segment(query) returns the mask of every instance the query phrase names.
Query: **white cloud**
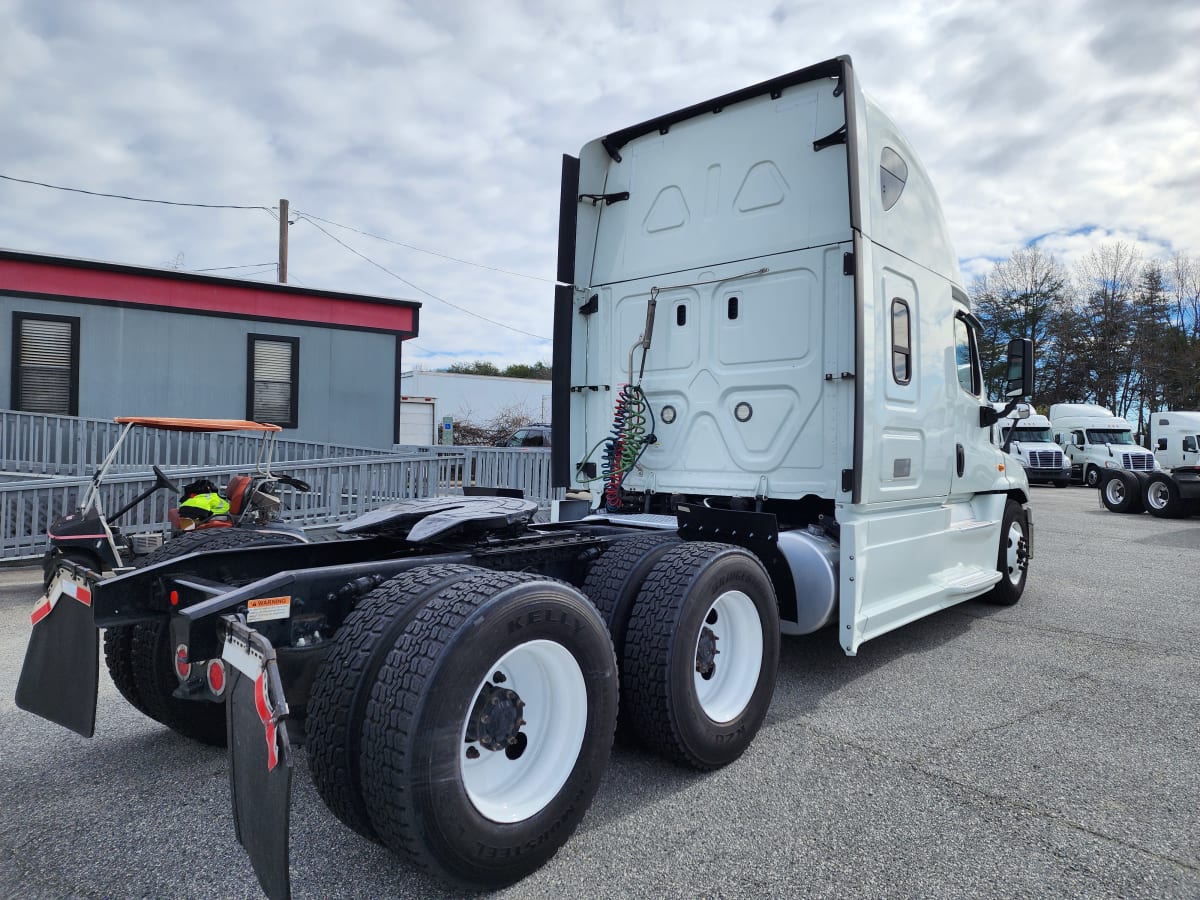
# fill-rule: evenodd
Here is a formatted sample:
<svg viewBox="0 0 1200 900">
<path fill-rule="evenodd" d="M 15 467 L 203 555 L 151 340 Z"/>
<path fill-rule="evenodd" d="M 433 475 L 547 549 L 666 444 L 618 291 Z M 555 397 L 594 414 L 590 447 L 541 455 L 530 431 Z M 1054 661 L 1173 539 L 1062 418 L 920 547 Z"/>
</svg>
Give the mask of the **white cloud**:
<svg viewBox="0 0 1200 900">
<path fill-rule="evenodd" d="M 1200 6 L 1157 0 L 1131 5 L 1115 0 L 972 2 L 769 3 L 670 0 L 659 4 L 517 2 L 319 4 L 307 2 L 164 4 L 110 0 L 68 5 L 60 0 L 0 0 L 6 32 L 0 63 L 0 111 L 6 126 L 0 173 L 94 190 L 184 201 L 270 206 L 287 196 L 293 208 L 450 255 L 550 279 L 555 272 L 559 159 L 600 134 L 847 51 L 864 85 L 908 134 L 936 182 L 967 278 L 1035 238 L 1067 263 L 1100 241 L 1121 237 L 1138 243 L 1146 256 L 1177 249 L 1200 257 L 1200 109 L 1193 94 L 1200 81 Z M 263 211 L 181 209 L 92 198 L 0 181 L 0 247 L 161 266 L 183 252 L 187 269 L 273 260 L 278 224 Z M 422 300 L 421 334 L 408 358 L 434 366 L 454 359 L 549 360 L 549 345 L 460 313 L 370 266 L 301 220 L 291 228 L 290 272 L 307 285 Z M 552 286 L 460 264 L 331 228 L 339 238 L 420 288 L 524 331 L 550 335 Z"/>
</svg>

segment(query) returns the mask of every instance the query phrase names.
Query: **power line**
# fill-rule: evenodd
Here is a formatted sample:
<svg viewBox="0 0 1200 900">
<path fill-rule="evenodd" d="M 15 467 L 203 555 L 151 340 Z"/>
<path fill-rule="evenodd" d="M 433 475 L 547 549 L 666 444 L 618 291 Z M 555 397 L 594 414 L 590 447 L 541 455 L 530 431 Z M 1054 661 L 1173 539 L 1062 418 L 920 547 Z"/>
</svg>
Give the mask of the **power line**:
<svg viewBox="0 0 1200 900">
<path fill-rule="evenodd" d="M 237 269 L 253 268 L 257 268 L 265 266 L 276 266 L 275 262 L 261 262 L 254 264 L 248 264 L 233 266 L 216 267 L 195 269 L 190 271 L 199 273 L 201 272 L 222 271 Z"/>
<path fill-rule="evenodd" d="M 416 285 L 367 256 L 329 232 L 310 217 L 305 214 L 297 212 L 297 218 L 306 220 L 325 235 L 366 262 L 374 266 L 402 283 L 424 295 L 466 314 L 480 319 L 494 325 L 543 341 L 551 341 L 547 337 L 531 333 L 485 316 L 446 300 Z"/>
<path fill-rule="evenodd" d="M 350 226 L 307 213 L 296 211 L 295 215 L 311 220 L 315 220 L 371 238 L 437 257 L 487 270 L 546 283 L 557 284 L 557 280 L 513 271 L 476 262 L 456 257 L 436 251 L 423 248 L 411 244 L 361 230 Z"/>
<path fill-rule="evenodd" d="M 0 179 L 20 183 L 69 192 L 101 197 L 156 204 L 183 207 L 191 207 L 223 209 L 264 210 L 270 212 L 268 207 L 258 205 L 254 206 L 242 205 L 220 204 L 192 203 L 153 199 L 93 191 L 52 184 L 9 176 L 0 174 Z"/>
<path fill-rule="evenodd" d="M 451 261 L 491 271 L 545 283 L 558 284 L 556 280 L 519 272 L 475 262 L 389 238 L 311 214 L 295 211 L 296 217 L 312 224 L 329 237 L 384 271 L 418 291 L 467 313 L 514 331 L 544 340 L 550 340 L 486 318 L 434 295 L 405 280 L 342 242 L 316 223 L 321 222 L 371 238 Z M 91 196 L 170 206 L 215 209 L 262 210 L 278 221 L 278 213 L 271 207 L 255 205 L 214 204 L 181 202 L 86 190 L 0 174 L 0 178 L 7 181 Z M 251 266 L 236 266 L 193 270 L 199 272 L 246 268 Z"/>
</svg>

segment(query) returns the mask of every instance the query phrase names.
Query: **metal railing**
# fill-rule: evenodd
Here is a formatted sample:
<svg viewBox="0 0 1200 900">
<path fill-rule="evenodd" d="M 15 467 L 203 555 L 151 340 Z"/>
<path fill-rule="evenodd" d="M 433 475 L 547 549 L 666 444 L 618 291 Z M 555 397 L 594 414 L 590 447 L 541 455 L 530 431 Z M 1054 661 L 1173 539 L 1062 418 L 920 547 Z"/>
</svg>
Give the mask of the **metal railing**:
<svg viewBox="0 0 1200 900">
<path fill-rule="evenodd" d="M 44 475 L 88 475 L 98 467 L 119 437 L 123 426 L 109 420 L 0 410 L 0 471 Z M 213 433 L 167 431 L 149 428 L 135 428 L 127 438 L 115 463 L 119 469 L 147 468 L 152 464 L 163 466 L 203 466 L 250 465 L 257 457 L 262 438 L 258 433 L 221 432 Z M 278 439 L 275 444 L 274 459 L 278 462 L 358 456 L 393 456 L 397 450 L 319 442 Z"/>
<path fill-rule="evenodd" d="M 281 486 L 282 520 L 304 528 L 344 522 L 395 500 L 463 493 L 463 486 L 516 487 L 545 508 L 563 492 L 550 486 L 548 451 L 501 448 L 442 447 L 421 455 L 408 452 L 387 456 L 363 456 L 289 461 L 278 469 L 311 485 L 309 493 Z M 75 510 L 91 479 L 85 477 L 28 479 L 0 484 L 0 557 L 10 560 L 35 558 L 46 550 L 46 530 L 54 520 Z M 126 534 L 166 533 L 168 508 L 178 498 L 164 489 L 125 514 L 118 523 Z M 148 471 L 110 474 L 100 488 L 101 506 L 110 516 L 154 483 L 154 475 Z M 163 466 L 165 473 L 180 485 L 203 475 L 223 485 L 230 476 L 248 471 L 246 465 L 215 466 Z"/>
<path fill-rule="evenodd" d="M 347 521 L 395 500 L 458 493 L 453 486 L 454 474 L 461 472 L 461 458 L 405 457 L 360 457 L 325 460 L 296 461 L 287 466 L 288 474 L 310 483 L 312 490 L 304 493 L 280 484 L 279 495 L 283 504 L 281 520 L 304 528 Z M 40 556 L 47 547 L 46 529 L 57 518 L 75 510 L 90 478 L 56 478 L 29 480 L 0 484 L 0 556 L 6 559 L 22 559 Z M 126 534 L 168 532 L 167 512 L 178 496 L 163 489 L 123 515 L 117 523 Z M 101 506 L 110 516 L 155 483 L 153 473 L 111 474 L 100 487 Z M 231 475 L 244 473 L 245 466 L 172 467 L 165 473 L 179 484 L 203 476 L 224 484 Z"/>
</svg>

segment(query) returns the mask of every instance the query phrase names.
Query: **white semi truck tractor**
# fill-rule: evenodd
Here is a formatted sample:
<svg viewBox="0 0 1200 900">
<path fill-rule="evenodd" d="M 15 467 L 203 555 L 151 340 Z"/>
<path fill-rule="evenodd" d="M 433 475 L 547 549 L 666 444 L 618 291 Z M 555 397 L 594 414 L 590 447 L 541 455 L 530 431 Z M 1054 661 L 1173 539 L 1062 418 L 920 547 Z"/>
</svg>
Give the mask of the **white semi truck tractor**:
<svg viewBox="0 0 1200 900">
<path fill-rule="evenodd" d="M 1058 488 L 1067 487 L 1071 480 L 1071 463 L 1060 445 L 1054 442 L 1051 423 L 1047 417 L 1038 413 L 1034 406 L 1021 404 L 998 423 L 996 431 L 996 443 L 1020 462 L 1031 484 L 1040 483 L 1051 484 Z M 1000 408 L 1000 404 L 993 403 L 994 407 Z"/>
<path fill-rule="evenodd" d="M 771 705 L 781 635 L 825 631 L 849 655 L 895 628 L 974 597 L 1013 605 L 1025 589 L 1033 536 L 1025 472 L 989 441 L 993 424 L 1032 391 L 1031 343 L 1010 342 L 1005 410 L 995 411 L 982 391 L 979 335 L 935 192 L 912 146 L 858 83 L 849 57 L 838 57 L 599 137 L 564 159 L 554 329 L 552 466 L 556 483 L 586 497 L 578 520 L 538 523 L 535 502 L 504 495 L 413 499 L 373 511 L 341 528 L 340 540 L 243 548 L 170 542 L 143 568 L 105 580 L 65 560 L 38 609 L 17 693 L 18 705 L 90 737 L 96 711 L 97 627 L 105 627 L 104 661 L 122 694 L 147 715 L 197 739 L 229 744 L 236 831 L 268 896 L 288 896 L 291 745 L 301 740 L 318 794 L 344 823 L 450 884 L 473 889 L 510 885 L 546 862 L 578 826 L 603 778 L 618 714 L 646 748 L 682 765 L 708 770 L 734 763 L 754 739 Z"/>
<path fill-rule="evenodd" d="M 1104 473 L 1100 486 L 1102 503 L 1111 511 L 1126 513 L 1148 512 L 1161 518 L 1180 518 L 1200 513 L 1200 411 L 1166 411 L 1150 414 L 1150 440 L 1157 466 L 1155 471 L 1124 472 L 1116 471 Z"/>
<path fill-rule="evenodd" d="M 1132 425 L 1125 419 L 1115 416 L 1111 410 L 1094 404 L 1051 404 L 1049 416 L 1056 443 L 1063 447 L 1071 462 L 1073 480 L 1089 487 L 1099 487 L 1104 472 L 1121 469 L 1136 472 L 1150 472 L 1158 469 L 1153 453 L 1135 444 Z"/>
</svg>

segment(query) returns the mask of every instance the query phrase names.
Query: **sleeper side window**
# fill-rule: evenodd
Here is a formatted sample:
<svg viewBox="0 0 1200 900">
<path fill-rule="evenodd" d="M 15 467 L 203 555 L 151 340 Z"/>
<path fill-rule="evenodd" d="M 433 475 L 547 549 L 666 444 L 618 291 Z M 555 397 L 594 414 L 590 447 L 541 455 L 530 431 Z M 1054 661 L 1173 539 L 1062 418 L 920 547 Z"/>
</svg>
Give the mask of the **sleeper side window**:
<svg viewBox="0 0 1200 900">
<path fill-rule="evenodd" d="M 906 301 L 897 298 L 892 301 L 891 311 L 892 325 L 892 368 L 894 380 L 899 384 L 909 384 L 912 377 L 911 323 L 909 306 Z"/>
</svg>

